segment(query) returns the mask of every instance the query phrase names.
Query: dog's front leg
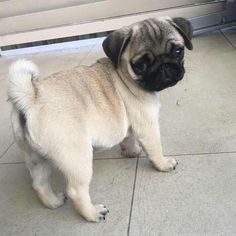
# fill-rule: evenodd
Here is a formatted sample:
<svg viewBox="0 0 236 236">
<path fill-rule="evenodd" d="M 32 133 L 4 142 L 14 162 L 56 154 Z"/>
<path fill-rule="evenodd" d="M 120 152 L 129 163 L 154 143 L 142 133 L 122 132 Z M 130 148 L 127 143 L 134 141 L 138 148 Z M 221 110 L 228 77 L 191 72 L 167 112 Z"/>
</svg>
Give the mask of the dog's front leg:
<svg viewBox="0 0 236 236">
<path fill-rule="evenodd" d="M 124 139 L 120 145 L 122 152 L 123 155 L 129 157 L 133 158 L 139 156 L 139 155 L 141 152 L 141 148 L 134 135 L 132 130 L 131 129 L 129 136 Z"/>
<path fill-rule="evenodd" d="M 161 145 L 160 134 L 159 124 L 157 119 L 150 120 L 146 119 L 143 119 L 140 124 L 136 127 L 135 132 L 142 146 L 148 157 L 155 167 L 160 171 L 168 172 L 174 169 L 178 163 L 174 158 L 168 158 L 163 156 L 162 147 Z"/>
</svg>

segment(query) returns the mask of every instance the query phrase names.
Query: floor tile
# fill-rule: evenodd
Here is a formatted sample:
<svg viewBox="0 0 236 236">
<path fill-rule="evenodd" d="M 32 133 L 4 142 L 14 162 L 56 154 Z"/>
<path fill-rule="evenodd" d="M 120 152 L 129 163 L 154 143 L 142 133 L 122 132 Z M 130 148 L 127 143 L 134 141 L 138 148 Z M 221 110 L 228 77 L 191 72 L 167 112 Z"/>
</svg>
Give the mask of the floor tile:
<svg viewBox="0 0 236 236">
<path fill-rule="evenodd" d="M 0 164 L 13 163 L 19 163 L 24 162 L 24 154 L 15 142 L 14 142 L 5 153 L 0 159 Z"/>
<path fill-rule="evenodd" d="M 94 159 L 114 159 L 127 158 L 123 156 L 119 145 L 117 145 L 113 147 L 113 148 L 102 151 L 94 151 Z"/>
<path fill-rule="evenodd" d="M 94 42 L 87 45 L 85 43 L 75 48 L 69 48 L 53 51 L 45 51 L 45 52 L 29 54 L 5 56 L 0 59 L 1 72 L 0 73 L 0 79 L 5 77 L 7 75 L 9 66 L 12 62 L 18 59 L 25 59 L 32 60 L 39 68 L 41 78 L 61 70 L 68 69 L 78 66 L 97 43 L 101 39 L 97 39 L 92 41 Z"/>
<path fill-rule="evenodd" d="M 170 155 L 192 153 L 208 153 L 236 151 L 236 111 L 235 107 L 236 95 L 236 82 L 235 78 L 236 70 L 235 64 L 236 58 L 236 54 L 232 47 L 222 35 L 218 34 L 219 35 L 195 37 L 193 41 L 194 49 L 192 52 L 187 52 L 186 61 L 186 73 L 185 77 L 179 84 L 160 93 L 162 106 L 160 120 L 162 142 L 165 155 Z"/>
<path fill-rule="evenodd" d="M 106 56 L 105 55 L 105 54 L 102 47 L 102 43 L 104 39 L 105 38 L 100 38 L 97 44 L 95 45 L 94 46 L 82 62 L 83 65 L 88 65 L 88 66 L 94 63 L 99 59 Z"/>
<path fill-rule="evenodd" d="M 228 31 L 224 32 L 225 37 L 229 40 L 236 50 L 236 27 L 234 28 L 230 29 L 232 30 L 226 30 Z"/>
<path fill-rule="evenodd" d="M 198 55 L 202 55 L 202 59 L 204 58 L 206 61 L 206 56 L 214 54 L 214 55 L 220 53 L 226 53 L 232 51 L 233 48 L 231 44 L 230 45 L 221 32 L 216 32 L 212 34 L 211 33 L 207 34 L 199 35 L 193 38 L 192 40 L 193 46 L 193 51 L 189 54 L 194 55 L 192 54 Z"/>
<path fill-rule="evenodd" d="M 136 163 L 136 159 L 126 159 L 121 160 L 103 160 L 95 161 L 94 168 L 94 175 L 91 187 L 91 195 L 94 202 L 106 204 L 110 211 L 108 216 L 106 222 L 97 223 L 88 223 L 75 213 L 69 200 L 64 206 L 58 209 L 54 210 L 47 209 L 43 207 L 35 195 L 31 187 L 31 183 L 28 172 L 23 164 L 0 164 L 0 188 L 2 193 L 0 203 L 0 221 L 1 235 L 20 235 L 24 236 L 33 235 L 94 235 L 118 235 L 116 236 L 126 235 L 128 225 L 133 183 Z M 53 182 L 58 190 L 64 189 L 64 182 L 60 176 L 55 175 Z"/>
<path fill-rule="evenodd" d="M 9 103 L 7 101 L 6 82 L 6 81 L 7 80 L 4 79 L 0 80 L 0 156 L 2 155 L 13 141 L 13 136 L 11 126 L 10 117 L 11 107 Z"/>
<path fill-rule="evenodd" d="M 0 80 L 5 79 L 6 79 L 6 75 L 7 77 L 9 63 L 7 59 L 2 57 L 0 57 Z"/>
<path fill-rule="evenodd" d="M 24 59 L 31 60 L 33 61 L 35 57 L 37 57 L 38 52 L 33 54 L 22 55 L 18 55 L 4 56 L 0 57 L 0 69 L 1 67 L 0 74 L 0 80 L 5 79 L 3 80 L 7 80 L 8 73 L 9 67 L 13 62 L 19 59 Z"/>
<path fill-rule="evenodd" d="M 31 60 L 38 65 L 40 71 L 40 75 L 43 77 L 49 76 L 49 75 L 58 71 L 63 70 L 69 69 L 80 65 L 80 64 L 87 55 L 93 46 L 94 45 L 89 45 L 91 46 L 84 46 L 77 49 L 73 49 L 69 50 L 55 52 L 45 53 L 41 53 L 36 56 Z"/>
<path fill-rule="evenodd" d="M 236 207 L 235 203 L 236 187 L 236 154 L 192 156 L 178 156 L 179 165 L 176 170 L 170 173 L 165 173 L 157 172 L 146 159 L 140 159 L 138 168 L 130 231 L 130 236 L 156 236 L 160 235 L 171 236 L 180 236 L 205 235 L 209 236 L 224 235 L 235 235 Z"/>
</svg>

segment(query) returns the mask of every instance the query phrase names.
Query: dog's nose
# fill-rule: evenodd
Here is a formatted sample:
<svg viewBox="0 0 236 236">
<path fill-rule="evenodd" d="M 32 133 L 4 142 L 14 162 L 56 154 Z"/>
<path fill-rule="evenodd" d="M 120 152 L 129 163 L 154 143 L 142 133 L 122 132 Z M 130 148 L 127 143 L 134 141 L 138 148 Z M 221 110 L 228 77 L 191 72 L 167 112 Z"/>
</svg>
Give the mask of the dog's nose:
<svg viewBox="0 0 236 236">
<path fill-rule="evenodd" d="M 173 77 L 173 71 L 172 67 L 174 67 L 169 63 L 165 63 L 160 66 L 160 71 L 162 75 L 162 76 L 166 78 L 166 77 L 170 78 Z"/>
<path fill-rule="evenodd" d="M 161 72 L 162 72 L 166 71 L 169 67 L 169 64 L 165 63 L 163 63 L 160 67 Z"/>
</svg>

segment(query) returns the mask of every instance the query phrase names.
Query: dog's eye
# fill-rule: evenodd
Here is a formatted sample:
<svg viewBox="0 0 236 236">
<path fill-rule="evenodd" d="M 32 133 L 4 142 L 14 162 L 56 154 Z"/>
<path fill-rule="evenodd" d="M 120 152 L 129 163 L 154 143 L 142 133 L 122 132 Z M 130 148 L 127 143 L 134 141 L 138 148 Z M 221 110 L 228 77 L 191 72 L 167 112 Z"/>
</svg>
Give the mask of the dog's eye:
<svg viewBox="0 0 236 236">
<path fill-rule="evenodd" d="M 178 57 L 182 57 L 183 55 L 184 49 L 179 47 L 180 48 L 175 48 L 174 51 L 175 56 Z"/>
<path fill-rule="evenodd" d="M 146 63 L 142 61 L 140 62 L 138 62 L 132 65 L 133 69 L 136 74 L 142 74 L 146 71 L 147 67 L 147 63 Z"/>
<path fill-rule="evenodd" d="M 135 73 L 139 75 L 143 75 L 147 70 L 151 62 L 150 61 L 149 57 L 146 55 L 144 55 L 144 56 L 135 62 L 133 63 L 131 62 L 132 69 L 133 69 Z"/>
</svg>

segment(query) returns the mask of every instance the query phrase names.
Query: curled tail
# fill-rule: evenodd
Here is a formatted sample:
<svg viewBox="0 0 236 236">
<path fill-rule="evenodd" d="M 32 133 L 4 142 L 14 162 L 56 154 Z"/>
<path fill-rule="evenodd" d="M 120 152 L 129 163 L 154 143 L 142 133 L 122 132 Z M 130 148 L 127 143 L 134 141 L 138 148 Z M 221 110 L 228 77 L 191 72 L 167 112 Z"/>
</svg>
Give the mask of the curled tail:
<svg viewBox="0 0 236 236">
<path fill-rule="evenodd" d="M 35 87 L 35 83 L 38 79 L 39 73 L 38 69 L 36 65 L 30 61 L 26 60 L 18 60 L 11 65 L 9 69 L 8 93 L 9 100 L 16 106 L 17 110 L 22 111 L 20 112 L 26 113 L 29 108 L 34 101 L 36 92 Z"/>
</svg>

